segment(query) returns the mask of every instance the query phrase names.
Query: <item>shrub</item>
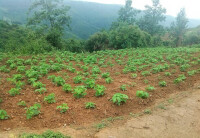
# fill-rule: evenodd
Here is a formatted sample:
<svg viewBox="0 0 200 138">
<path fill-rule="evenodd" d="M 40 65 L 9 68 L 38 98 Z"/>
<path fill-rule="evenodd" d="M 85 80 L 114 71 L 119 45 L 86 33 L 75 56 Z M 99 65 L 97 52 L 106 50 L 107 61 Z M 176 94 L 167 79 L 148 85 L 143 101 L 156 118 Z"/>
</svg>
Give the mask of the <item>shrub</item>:
<svg viewBox="0 0 200 138">
<path fill-rule="evenodd" d="M 124 102 L 124 103 L 128 100 L 128 96 L 124 94 L 119 93 L 115 93 L 117 94 L 114 94 L 112 98 L 112 102 L 115 104 L 120 105 Z"/>
<path fill-rule="evenodd" d="M 95 96 L 100 97 L 98 96 L 103 96 L 104 94 L 104 92 L 106 88 L 102 85 L 98 85 L 94 88 L 96 91 Z"/>
<path fill-rule="evenodd" d="M 8 113 L 4 110 L 0 110 L 0 119 L 3 120 L 10 118 L 9 117 L 7 114 Z"/>
<path fill-rule="evenodd" d="M 55 98 L 55 94 L 53 93 L 49 94 L 49 95 L 44 97 L 44 101 L 48 101 L 46 102 L 50 104 L 52 103 L 55 103 L 56 102 Z"/>
<path fill-rule="evenodd" d="M 137 91 L 136 94 L 136 96 L 140 98 L 145 99 L 149 97 L 149 93 L 148 93 L 144 91 Z"/>
<path fill-rule="evenodd" d="M 74 89 L 73 93 L 75 98 L 80 98 L 84 97 L 87 93 L 84 91 L 88 90 L 84 87 L 86 86 L 76 86 Z"/>
<path fill-rule="evenodd" d="M 95 103 L 91 102 L 87 102 L 86 104 L 85 102 L 85 108 L 88 109 L 95 108 L 96 107 Z"/>
<path fill-rule="evenodd" d="M 61 104 L 59 107 L 58 105 L 56 109 L 60 110 L 60 113 L 65 113 L 69 108 L 67 104 L 65 103 Z"/>
<path fill-rule="evenodd" d="M 29 119 L 30 119 L 34 116 L 36 116 L 40 114 L 39 108 L 40 110 L 41 106 L 41 105 L 37 103 L 32 106 L 28 108 L 24 108 L 26 109 L 26 118 Z"/>
</svg>

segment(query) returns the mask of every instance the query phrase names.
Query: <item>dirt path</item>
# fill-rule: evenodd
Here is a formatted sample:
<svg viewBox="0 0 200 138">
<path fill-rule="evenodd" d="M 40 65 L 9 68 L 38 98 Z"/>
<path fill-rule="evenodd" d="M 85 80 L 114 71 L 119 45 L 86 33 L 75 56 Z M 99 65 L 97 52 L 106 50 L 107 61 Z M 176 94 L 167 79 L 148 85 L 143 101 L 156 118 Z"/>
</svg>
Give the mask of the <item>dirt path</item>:
<svg viewBox="0 0 200 138">
<path fill-rule="evenodd" d="M 82 127 L 77 128 L 69 127 L 64 127 L 53 130 L 55 131 L 59 131 L 65 134 L 71 135 L 74 138 L 133 138 L 179 138 L 177 137 L 184 138 L 200 138 L 200 94 L 199 83 L 195 87 L 187 91 L 176 94 L 170 96 L 170 100 L 164 100 L 165 102 L 158 101 L 156 105 L 151 109 L 152 113 L 147 115 L 141 115 L 137 117 L 130 117 L 130 115 L 127 119 L 119 120 L 111 124 L 107 127 L 102 129 L 98 132 L 96 132 L 96 129 L 92 127 Z M 0 132 L 0 138 L 17 138 L 18 134 L 26 132 L 33 133 L 40 133 L 46 130 L 35 130 L 21 129 L 16 130 L 11 130 Z"/>
<path fill-rule="evenodd" d="M 100 138 L 179 138 L 177 137 L 184 138 L 200 138 L 200 89 L 195 89 L 193 93 L 187 92 L 183 93 L 182 98 L 174 103 L 166 107 L 168 109 L 164 110 L 155 110 L 151 115 L 147 115 L 136 118 L 134 118 L 128 121 L 123 125 L 121 125 L 117 127 L 107 128 L 96 134 L 95 137 Z"/>
</svg>

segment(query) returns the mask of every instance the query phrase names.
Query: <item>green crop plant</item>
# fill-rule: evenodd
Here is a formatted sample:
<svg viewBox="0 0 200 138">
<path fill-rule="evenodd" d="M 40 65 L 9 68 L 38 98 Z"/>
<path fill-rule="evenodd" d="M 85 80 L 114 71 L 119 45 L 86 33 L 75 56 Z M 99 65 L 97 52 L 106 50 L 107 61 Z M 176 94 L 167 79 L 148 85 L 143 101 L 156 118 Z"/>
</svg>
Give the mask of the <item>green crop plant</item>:
<svg viewBox="0 0 200 138">
<path fill-rule="evenodd" d="M 58 63 L 54 63 L 51 67 L 51 70 L 56 71 L 57 71 L 57 72 L 62 70 L 62 66 Z"/>
<path fill-rule="evenodd" d="M 178 84 L 184 81 L 186 78 L 184 74 L 180 75 L 178 75 L 180 76 L 173 81 L 175 82 L 173 83 Z"/>
<path fill-rule="evenodd" d="M 87 109 L 91 109 L 96 107 L 95 103 L 91 102 L 87 102 L 86 104 L 85 102 L 85 108 Z"/>
<path fill-rule="evenodd" d="M 110 77 L 109 77 L 105 79 L 105 82 L 108 84 L 112 83 L 113 79 Z"/>
<path fill-rule="evenodd" d="M 40 113 L 41 104 L 37 103 L 32 106 L 28 108 L 24 108 L 26 109 L 26 118 L 29 119 L 30 119 L 34 116 L 36 116 L 40 114 L 41 112 Z"/>
<path fill-rule="evenodd" d="M 36 89 L 35 92 L 41 94 L 43 94 L 47 92 L 47 89 L 42 87 L 43 88 Z"/>
<path fill-rule="evenodd" d="M 47 77 L 49 78 L 48 79 L 52 81 L 57 77 L 55 75 L 51 75 Z"/>
<path fill-rule="evenodd" d="M 148 76 L 152 74 L 148 71 L 143 71 L 141 74 L 144 76 Z"/>
<path fill-rule="evenodd" d="M 190 76 L 192 76 L 196 74 L 198 72 L 195 70 L 191 70 L 193 71 L 189 71 L 186 73 Z"/>
<path fill-rule="evenodd" d="M 73 78 L 73 80 L 75 84 L 79 84 L 83 82 L 83 77 L 81 76 L 77 76 Z"/>
<path fill-rule="evenodd" d="M 50 104 L 53 103 L 57 102 L 56 101 L 55 99 L 55 95 L 56 94 L 53 93 L 49 94 L 49 95 L 44 97 L 44 101 L 45 101 Z"/>
<path fill-rule="evenodd" d="M 40 73 L 37 71 L 30 69 L 32 70 L 27 70 L 26 73 L 26 75 L 29 79 L 32 78 L 38 79 L 40 77 Z"/>
<path fill-rule="evenodd" d="M 61 113 L 65 113 L 69 108 L 67 104 L 65 103 L 61 104 L 59 107 L 58 105 L 56 109 L 61 111 L 59 112 Z"/>
<path fill-rule="evenodd" d="M 18 66 L 17 68 L 17 72 L 21 73 L 25 73 L 26 69 L 26 67 L 24 66 Z"/>
<path fill-rule="evenodd" d="M 164 87 L 168 86 L 167 85 L 166 81 L 160 81 L 159 84 L 159 86 Z"/>
<path fill-rule="evenodd" d="M 28 84 L 32 84 L 38 80 L 34 78 L 30 78 L 29 80 L 28 78 Z"/>
<path fill-rule="evenodd" d="M 86 94 L 87 96 L 86 90 L 88 90 L 84 87 L 86 86 L 76 86 L 73 91 L 74 92 L 72 92 L 75 98 L 81 98 L 85 96 Z"/>
<path fill-rule="evenodd" d="M 128 96 L 124 94 L 119 93 L 115 93 L 112 98 L 113 99 L 111 99 L 114 104 L 121 105 L 122 103 L 126 103 L 127 99 L 128 101 Z"/>
<path fill-rule="evenodd" d="M 53 80 L 53 83 L 57 85 L 57 86 L 61 86 L 65 84 L 65 81 L 62 77 L 58 76 L 59 77 L 55 77 Z"/>
<path fill-rule="evenodd" d="M 169 72 L 165 72 L 165 76 L 171 76 L 171 73 Z"/>
<path fill-rule="evenodd" d="M 16 68 L 18 66 L 14 63 L 13 62 L 10 66 L 10 70 L 11 68 L 12 70 Z"/>
<path fill-rule="evenodd" d="M 24 101 L 20 101 L 20 103 L 19 101 L 17 105 L 20 106 L 25 107 L 26 106 L 26 102 Z"/>
<path fill-rule="evenodd" d="M 144 81 L 145 84 L 148 84 L 149 82 L 146 78 Z"/>
<path fill-rule="evenodd" d="M 104 73 L 103 72 L 101 76 L 103 77 L 101 78 L 108 78 L 110 75 L 110 73 L 108 72 Z"/>
<path fill-rule="evenodd" d="M 96 85 L 94 89 L 95 89 L 96 93 L 95 91 L 95 96 L 99 97 L 104 95 L 105 94 L 105 90 L 106 90 L 105 86 L 101 85 Z"/>
<path fill-rule="evenodd" d="M 32 86 L 37 89 L 39 89 L 45 87 L 46 85 L 39 81 L 35 82 L 33 82 Z"/>
<path fill-rule="evenodd" d="M 9 116 L 5 110 L 0 109 L 0 118 L 1 120 L 5 120 L 9 118 Z"/>
<path fill-rule="evenodd" d="M 127 89 L 127 87 L 126 89 L 127 85 L 121 85 L 120 88 L 122 91 L 126 91 Z"/>
<path fill-rule="evenodd" d="M 0 72 L 9 73 L 10 71 L 7 67 L 6 65 L 0 67 Z"/>
<path fill-rule="evenodd" d="M 84 81 L 84 82 L 87 88 L 94 88 L 95 86 L 95 80 L 93 79 L 89 79 L 89 78 Z"/>
<path fill-rule="evenodd" d="M 94 66 L 92 69 L 92 73 L 95 74 L 99 74 L 101 72 L 98 66 Z"/>
<path fill-rule="evenodd" d="M 135 73 L 131 74 L 131 78 L 135 79 L 136 77 L 137 79 L 137 75 L 138 74 Z"/>
<path fill-rule="evenodd" d="M 71 92 L 72 90 L 72 86 L 69 84 L 64 84 L 63 87 L 62 87 L 65 92 Z"/>
<path fill-rule="evenodd" d="M 180 67 L 180 71 L 185 72 L 189 67 L 190 69 L 190 65 L 189 64 L 185 64 Z"/>
<path fill-rule="evenodd" d="M 20 81 L 18 81 L 15 83 L 16 87 L 16 88 L 21 89 L 25 86 L 25 83 Z"/>
<path fill-rule="evenodd" d="M 154 91 L 156 89 L 152 86 L 150 85 L 144 89 L 148 90 L 146 91 Z"/>
<path fill-rule="evenodd" d="M 18 88 L 11 88 L 8 92 L 11 96 L 15 96 L 20 94 L 20 89 Z"/>
<path fill-rule="evenodd" d="M 136 94 L 136 96 L 140 98 L 145 99 L 149 97 L 149 93 L 148 93 L 144 91 L 137 91 Z"/>
</svg>

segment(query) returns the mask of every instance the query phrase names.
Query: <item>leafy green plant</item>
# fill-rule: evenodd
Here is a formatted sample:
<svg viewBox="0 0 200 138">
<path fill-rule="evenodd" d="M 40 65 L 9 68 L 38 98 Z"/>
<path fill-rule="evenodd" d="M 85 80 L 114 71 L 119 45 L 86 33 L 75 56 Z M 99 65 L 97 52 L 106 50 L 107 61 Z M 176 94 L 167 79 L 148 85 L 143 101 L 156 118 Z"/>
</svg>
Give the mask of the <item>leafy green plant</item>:
<svg viewBox="0 0 200 138">
<path fill-rule="evenodd" d="M 131 78 L 135 79 L 136 77 L 137 79 L 137 75 L 138 74 L 135 73 L 131 74 Z"/>
<path fill-rule="evenodd" d="M 65 103 L 61 104 L 59 107 L 58 105 L 56 109 L 61 111 L 59 112 L 61 113 L 65 113 L 69 108 L 67 104 Z"/>
<path fill-rule="evenodd" d="M 141 74 L 144 76 L 149 76 L 151 73 L 148 71 L 143 71 Z"/>
<path fill-rule="evenodd" d="M 45 87 L 46 85 L 41 82 L 37 81 L 39 82 L 33 82 L 32 86 L 37 89 L 39 89 Z"/>
<path fill-rule="evenodd" d="M 196 74 L 198 72 L 195 70 L 191 70 L 193 71 L 189 71 L 186 73 L 190 76 L 192 76 Z"/>
<path fill-rule="evenodd" d="M 136 96 L 140 98 L 145 99 L 149 97 L 149 93 L 148 93 L 144 91 L 137 91 L 136 94 Z"/>
<path fill-rule="evenodd" d="M 126 85 L 121 85 L 120 88 L 122 91 L 126 91 L 127 90 Z"/>
<path fill-rule="evenodd" d="M 6 111 L 4 110 L 0 110 L 0 119 L 3 120 L 10 118 L 9 117 Z"/>
<path fill-rule="evenodd" d="M 84 97 L 87 93 L 84 91 L 88 90 L 84 87 L 86 86 L 77 86 L 73 89 L 75 90 L 71 93 L 73 93 L 75 98 L 80 98 Z"/>
<path fill-rule="evenodd" d="M 26 106 L 26 102 L 24 101 L 20 101 L 20 103 L 19 101 L 17 105 L 25 107 Z"/>
<path fill-rule="evenodd" d="M 12 89 L 7 92 L 12 96 L 19 95 L 20 93 L 20 89 L 18 88 L 10 88 Z"/>
<path fill-rule="evenodd" d="M 171 76 L 171 73 L 169 72 L 165 72 L 165 76 Z"/>
<path fill-rule="evenodd" d="M 159 84 L 159 86 L 164 87 L 168 86 L 166 85 L 168 84 L 164 81 L 160 81 Z"/>
<path fill-rule="evenodd" d="M 24 66 L 18 66 L 17 71 L 17 72 L 21 73 L 25 73 L 26 69 L 26 67 Z"/>
<path fill-rule="evenodd" d="M 75 84 L 77 84 L 82 83 L 83 79 L 83 77 L 81 76 L 77 76 L 73 78 Z"/>
<path fill-rule="evenodd" d="M 53 103 L 57 102 L 56 101 L 55 99 L 55 95 L 56 94 L 53 93 L 49 94 L 49 95 L 44 97 L 44 101 L 45 101 L 50 104 Z"/>
<path fill-rule="evenodd" d="M 30 119 L 34 116 L 36 116 L 40 114 L 39 108 L 40 109 L 41 108 L 41 104 L 37 103 L 32 106 L 28 108 L 24 108 L 26 109 L 26 118 L 29 119 Z"/>
<path fill-rule="evenodd" d="M 112 98 L 113 99 L 111 99 L 114 104 L 120 105 L 124 102 L 125 104 L 128 99 L 128 96 L 124 94 L 119 93 L 115 93 Z"/>
<path fill-rule="evenodd" d="M 108 78 L 110 75 L 110 73 L 108 72 L 104 73 L 103 72 L 101 76 L 103 77 L 101 78 Z"/>
<path fill-rule="evenodd" d="M 35 92 L 41 94 L 43 94 L 47 92 L 47 89 L 45 88 L 38 88 L 40 89 L 36 89 Z"/>
<path fill-rule="evenodd" d="M 72 90 L 72 88 L 70 84 L 64 84 L 63 86 L 63 90 L 66 92 L 71 92 Z"/>
<path fill-rule="evenodd" d="M 95 80 L 93 79 L 89 79 L 89 78 L 84 81 L 84 82 L 87 88 L 94 88 L 95 86 Z"/>
<path fill-rule="evenodd" d="M 176 84 L 180 84 L 179 83 L 184 81 L 186 78 L 184 74 L 180 75 L 179 76 L 179 77 L 174 80 L 175 85 Z"/>
<path fill-rule="evenodd" d="M 95 96 L 100 97 L 98 96 L 103 96 L 105 93 L 104 92 L 106 88 L 102 85 L 96 85 L 94 89 L 96 90 Z"/>
<path fill-rule="evenodd" d="M 88 109 L 95 108 L 96 107 L 95 103 L 91 102 L 87 102 L 86 104 L 85 102 L 85 108 Z"/>
<path fill-rule="evenodd" d="M 110 77 L 109 77 L 105 79 L 106 83 L 109 84 L 114 80 Z"/>
<path fill-rule="evenodd" d="M 154 91 L 156 89 L 152 86 L 150 84 L 147 88 L 146 86 L 146 90 L 149 91 Z"/>
<path fill-rule="evenodd" d="M 56 77 L 53 79 L 54 84 L 58 85 L 56 86 L 61 86 L 65 84 L 65 80 L 61 77 L 60 76 Z"/>
</svg>

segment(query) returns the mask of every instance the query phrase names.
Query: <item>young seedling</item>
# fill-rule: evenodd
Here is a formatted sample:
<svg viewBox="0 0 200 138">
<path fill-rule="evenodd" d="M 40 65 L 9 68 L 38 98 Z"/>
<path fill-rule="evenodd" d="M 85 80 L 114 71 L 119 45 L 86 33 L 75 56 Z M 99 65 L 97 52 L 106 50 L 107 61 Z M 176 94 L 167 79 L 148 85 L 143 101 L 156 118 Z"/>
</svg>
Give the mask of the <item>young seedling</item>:
<svg viewBox="0 0 200 138">
<path fill-rule="evenodd" d="M 67 104 L 65 103 L 61 104 L 59 107 L 58 105 L 56 109 L 61 111 L 59 112 L 61 113 L 65 113 L 69 108 Z"/>
<path fill-rule="evenodd" d="M 166 85 L 168 84 L 164 81 L 160 81 L 159 84 L 159 86 L 164 87 L 168 86 Z"/>
<path fill-rule="evenodd" d="M 44 97 L 44 101 L 45 101 L 50 104 L 53 103 L 57 102 L 56 101 L 55 98 L 55 94 L 53 93 L 49 94 L 48 96 Z"/>
<path fill-rule="evenodd" d="M 128 85 L 121 85 L 120 88 L 122 91 L 126 91 L 127 90 L 126 86 Z"/>
<path fill-rule="evenodd" d="M 136 94 L 136 96 L 140 98 L 145 99 L 149 97 L 149 93 L 148 93 L 144 91 L 137 91 Z"/>
<path fill-rule="evenodd" d="M 96 91 L 95 96 L 99 97 L 104 95 L 105 93 L 104 92 L 106 88 L 102 85 L 98 85 L 94 88 Z"/>
<path fill-rule="evenodd" d="M 72 90 L 72 88 L 70 84 L 64 84 L 63 86 L 63 90 L 66 92 L 71 92 Z"/>
<path fill-rule="evenodd" d="M 34 116 L 36 116 L 40 114 L 39 108 L 40 109 L 41 108 L 41 104 L 35 103 L 37 104 L 35 104 L 32 106 L 28 108 L 24 108 L 26 109 L 26 118 L 29 119 L 30 119 Z"/>
<path fill-rule="evenodd" d="M 9 116 L 5 110 L 0 110 L 0 118 L 1 120 L 5 120 L 9 118 Z"/>
<path fill-rule="evenodd" d="M 21 101 L 17 103 L 19 104 L 17 105 L 25 107 L 26 106 L 26 102 L 25 101 Z"/>
<path fill-rule="evenodd" d="M 75 98 L 80 98 L 84 97 L 87 93 L 84 91 L 88 90 L 84 87 L 86 86 L 77 86 L 73 89 L 75 90 L 71 93 L 73 93 Z"/>
<path fill-rule="evenodd" d="M 87 102 L 86 104 L 85 102 L 85 108 L 88 109 L 95 108 L 96 107 L 95 103 L 91 102 Z"/>
</svg>

